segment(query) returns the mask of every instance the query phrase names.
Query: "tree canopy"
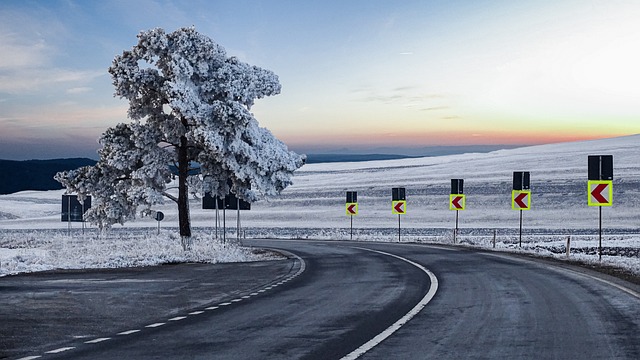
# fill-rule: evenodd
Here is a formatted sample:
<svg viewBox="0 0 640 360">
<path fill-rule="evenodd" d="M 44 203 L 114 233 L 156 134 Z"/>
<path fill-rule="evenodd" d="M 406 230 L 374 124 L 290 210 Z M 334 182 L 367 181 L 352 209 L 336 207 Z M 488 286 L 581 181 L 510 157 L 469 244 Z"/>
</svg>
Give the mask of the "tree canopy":
<svg viewBox="0 0 640 360">
<path fill-rule="evenodd" d="M 278 94 L 281 88 L 277 75 L 270 71 L 244 63 L 226 54 L 224 48 L 192 28 L 183 28 L 170 33 L 158 28 L 139 33 L 137 46 L 115 57 L 109 70 L 115 87 L 115 96 L 129 100 L 128 116 L 132 121 L 107 129 L 100 139 L 99 159 L 98 164 L 56 174 L 56 179 L 66 187 L 68 192 L 75 192 L 80 196 L 93 195 L 95 205 L 87 213 L 88 218 L 103 228 L 135 218 L 139 206 L 142 213 L 150 211 L 152 206 L 168 199 L 177 202 L 181 236 L 191 236 L 188 202 L 189 193 L 202 194 L 206 191 L 222 197 L 232 192 L 245 201 L 253 202 L 267 196 L 275 196 L 291 184 L 293 172 L 304 164 L 304 157 L 292 152 L 268 130 L 260 127 L 250 110 L 256 99 Z M 175 177 L 178 181 L 177 195 L 167 187 Z M 199 175 L 192 175 L 192 166 L 198 164 Z M 169 165 L 174 165 L 177 171 L 172 172 Z"/>
</svg>

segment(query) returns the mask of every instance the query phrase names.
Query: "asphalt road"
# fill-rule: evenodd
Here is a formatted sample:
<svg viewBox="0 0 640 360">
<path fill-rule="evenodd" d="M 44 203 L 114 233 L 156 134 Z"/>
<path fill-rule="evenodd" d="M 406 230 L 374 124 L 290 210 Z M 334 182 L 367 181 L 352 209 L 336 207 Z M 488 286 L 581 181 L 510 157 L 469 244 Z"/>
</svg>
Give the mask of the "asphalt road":
<svg viewBox="0 0 640 360">
<path fill-rule="evenodd" d="M 360 249 L 364 247 L 400 256 L 428 268 L 438 277 L 438 291 L 426 307 L 389 337 L 363 355 L 362 359 L 494 359 L 498 358 L 565 359 L 640 359 L 640 300 L 636 290 L 630 293 L 593 277 L 590 272 L 581 273 L 543 263 L 496 254 L 471 251 L 465 249 L 393 244 L 295 241 L 253 241 L 252 245 L 286 249 L 300 256 L 305 262 L 294 259 L 248 265 L 215 265 L 184 265 L 110 272 L 47 274 L 47 280 L 23 281 L 24 277 L 0 278 L 0 300 L 4 303 L 11 296 L 13 309 L 0 311 L 3 327 L 0 333 L 3 337 L 15 330 L 24 334 L 10 342 L 0 340 L 3 347 L 0 357 L 17 358 L 29 356 L 71 359 L 339 359 L 385 330 L 424 299 L 432 284 L 423 270 L 400 258 Z M 71 321 L 64 321 L 64 316 L 44 317 L 44 322 L 60 321 L 44 327 L 32 306 L 20 306 L 20 300 L 51 298 L 43 303 L 42 313 L 48 311 L 45 302 L 57 303 L 57 311 L 64 312 L 64 304 L 88 304 L 90 295 L 101 304 L 88 311 L 72 311 Z M 18 320 L 12 314 L 26 310 L 26 314 Z M 127 285 L 120 292 L 115 284 Z M 109 281 L 97 281 L 105 275 Z"/>
</svg>

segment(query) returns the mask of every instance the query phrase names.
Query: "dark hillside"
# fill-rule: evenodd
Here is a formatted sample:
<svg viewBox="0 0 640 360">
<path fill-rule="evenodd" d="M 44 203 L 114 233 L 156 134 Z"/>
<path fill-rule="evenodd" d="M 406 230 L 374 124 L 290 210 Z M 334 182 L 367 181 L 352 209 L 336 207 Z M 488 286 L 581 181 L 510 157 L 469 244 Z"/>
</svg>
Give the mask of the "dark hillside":
<svg viewBox="0 0 640 360">
<path fill-rule="evenodd" d="M 83 166 L 90 165 L 94 165 L 97 161 L 86 158 L 73 158 L 71 159 L 35 160 L 20 161 L 4 160 L 0 160 L 0 194 L 8 194 L 25 190 L 49 190 L 62 189 L 62 186 L 52 178 L 58 171 L 71 170 Z"/>
</svg>

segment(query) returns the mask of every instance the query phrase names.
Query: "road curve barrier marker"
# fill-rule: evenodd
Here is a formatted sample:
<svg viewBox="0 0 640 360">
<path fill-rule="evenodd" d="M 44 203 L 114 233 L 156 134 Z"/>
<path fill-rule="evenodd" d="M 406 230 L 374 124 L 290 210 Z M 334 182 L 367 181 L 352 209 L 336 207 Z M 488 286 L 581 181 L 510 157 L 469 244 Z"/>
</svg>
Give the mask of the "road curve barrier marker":
<svg viewBox="0 0 640 360">
<path fill-rule="evenodd" d="M 466 200 L 466 196 L 463 194 L 450 194 L 450 199 L 449 203 L 450 207 L 450 210 L 465 210 Z"/>
<path fill-rule="evenodd" d="M 588 180 L 588 206 L 612 206 L 613 202 L 613 181 L 609 180 Z"/>
<path fill-rule="evenodd" d="M 346 215 L 353 216 L 358 215 L 358 203 L 346 203 L 346 207 L 345 205 L 346 211 Z"/>
<path fill-rule="evenodd" d="M 512 210 L 531 210 L 531 191 L 527 190 L 512 190 Z"/>
<path fill-rule="evenodd" d="M 392 213 L 398 215 L 402 215 L 406 214 L 406 200 L 395 200 L 397 201 L 392 201 Z"/>
</svg>

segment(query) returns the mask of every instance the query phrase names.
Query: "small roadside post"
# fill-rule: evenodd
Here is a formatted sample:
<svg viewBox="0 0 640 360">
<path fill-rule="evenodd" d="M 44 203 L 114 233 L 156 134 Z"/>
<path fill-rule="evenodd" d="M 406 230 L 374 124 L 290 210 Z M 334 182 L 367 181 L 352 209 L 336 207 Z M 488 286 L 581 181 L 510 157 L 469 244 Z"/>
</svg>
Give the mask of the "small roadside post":
<svg viewBox="0 0 640 360">
<path fill-rule="evenodd" d="M 402 241 L 401 240 L 401 215 L 406 214 L 406 193 L 405 188 L 392 188 L 392 214 L 398 214 L 398 242 Z"/>
<path fill-rule="evenodd" d="M 459 216 L 458 214 L 460 210 L 465 210 L 466 202 L 466 198 L 463 191 L 464 179 L 451 179 L 451 190 L 449 204 L 450 210 L 456 210 L 455 225 L 453 240 L 454 245 L 457 239 L 458 231 L 458 224 Z"/>
<path fill-rule="evenodd" d="M 345 208 L 346 213 L 350 218 L 350 240 L 353 240 L 353 217 L 358 214 L 358 210 L 357 193 L 356 191 L 346 191 L 346 201 Z"/>
<path fill-rule="evenodd" d="M 154 217 L 158 224 L 157 233 L 159 236 L 160 232 L 160 223 L 164 218 L 164 213 L 160 211 L 156 211 Z"/>
<path fill-rule="evenodd" d="M 521 248 L 522 242 L 523 216 L 523 210 L 530 210 L 531 206 L 530 176 L 530 172 L 513 172 L 513 179 L 512 202 L 512 209 L 520 211 L 519 240 L 519 245 Z"/>
<path fill-rule="evenodd" d="M 601 260 L 602 254 L 602 206 L 612 206 L 613 202 L 613 155 L 588 155 L 588 206 L 597 206 L 599 209 L 599 243 L 598 248 L 599 260 Z"/>
</svg>

